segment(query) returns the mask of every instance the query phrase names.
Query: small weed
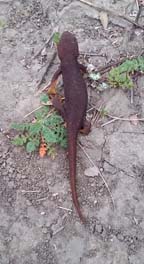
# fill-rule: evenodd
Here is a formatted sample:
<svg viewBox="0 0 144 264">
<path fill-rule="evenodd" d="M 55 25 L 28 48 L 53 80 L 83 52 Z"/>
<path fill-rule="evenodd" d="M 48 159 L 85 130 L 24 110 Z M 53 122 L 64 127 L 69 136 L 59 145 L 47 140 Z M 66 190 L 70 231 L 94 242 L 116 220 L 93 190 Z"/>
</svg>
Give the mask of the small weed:
<svg viewBox="0 0 144 264">
<path fill-rule="evenodd" d="M 60 33 L 59 32 L 55 32 L 53 36 L 53 42 L 57 45 L 59 43 L 60 37 Z"/>
<path fill-rule="evenodd" d="M 140 72 L 144 72 L 144 57 L 138 57 L 138 58 L 130 60 L 127 60 L 119 66 L 112 69 L 108 74 L 108 82 L 114 87 L 119 87 L 126 88 L 128 89 L 133 88 L 134 84 L 132 80 L 131 75 L 138 71 Z"/>
<path fill-rule="evenodd" d="M 4 20 L 0 19 L 0 29 L 2 29 L 6 26 L 6 22 Z"/>
<path fill-rule="evenodd" d="M 100 109 L 99 114 L 100 112 L 100 117 L 104 117 L 107 116 L 108 112 L 105 108 L 101 108 L 103 109 Z"/>
<path fill-rule="evenodd" d="M 61 116 L 56 113 L 56 111 L 51 112 L 49 106 L 45 105 L 44 104 L 41 109 L 36 111 L 34 114 L 35 119 L 33 123 L 24 123 L 20 124 L 14 123 L 11 127 L 16 130 L 20 132 L 12 141 L 13 144 L 19 146 L 25 146 L 27 152 L 32 152 L 36 150 L 40 147 L 41 141 L 43 139 L 46 145 L 48 155 L 53 156 L 54 156 L 55 150 L 54 151 L 55 144 L 59 144 L 60 146 L 64 148 L 67 146 L 66 131 L 63 124 L 64 122 Z M 44 95 L 41 96 L 41 102 L 45 104 L 49 101 L 48 96 L 44 94 Z"/>
</svg>

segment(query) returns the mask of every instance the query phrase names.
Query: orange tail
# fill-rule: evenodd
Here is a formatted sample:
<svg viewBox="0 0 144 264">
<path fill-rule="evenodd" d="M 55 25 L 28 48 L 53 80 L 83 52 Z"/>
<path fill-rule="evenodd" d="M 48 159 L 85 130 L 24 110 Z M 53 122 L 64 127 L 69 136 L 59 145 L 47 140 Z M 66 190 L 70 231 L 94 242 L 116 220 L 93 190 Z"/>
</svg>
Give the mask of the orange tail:
<svg viewBox="0 0 144 264">
<path fill-rule="evenodd" d="M 70 178 L 70 182 L 72 194 L 72 199 L 75 207 L 80 218 L 80 219 L 84 224 L 85 220 L 85 219 L 82 213 L 81 212 L 78 200 L 76 189 L 76 156 L 77 150 L 76 152 L 77 145 L 76 147 L 77 140 L 77 136 L 78 135 L 74 136 L 71 130 L 69 134 L 68 132 L 68 148 L 69 162 Z"/>
</svg>

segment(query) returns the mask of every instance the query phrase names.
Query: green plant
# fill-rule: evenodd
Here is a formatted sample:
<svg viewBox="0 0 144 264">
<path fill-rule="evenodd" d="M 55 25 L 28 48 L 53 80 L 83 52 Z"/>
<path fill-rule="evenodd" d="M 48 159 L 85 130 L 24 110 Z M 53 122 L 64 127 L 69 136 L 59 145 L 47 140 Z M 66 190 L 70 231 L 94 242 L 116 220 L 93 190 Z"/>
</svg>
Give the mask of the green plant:
<svg viewBox="0 0 144 264">
<path fill-rule="evenodd" d="M 57 45 L 59 43 L 60 37 L 60 33 L 59 32 L 55 32 L 53 36 L 53 42 Z"/>
<path fill-rule="evenodd" d="M 108 80 L 111 86 L 112 85 L 114 87 L 131 88 L 133 88 L 134 84 L 132 80 L 131 75 L 138 71 L 143 72 L 144 72 L 144 57 L 138 57 L 138 58 L 130 60 L 127 60 L 123 63 L 117 67 L 114 68 L 110 70 L 110 71 L 108 74 Z"/>
<path fill-rule="evenodd" d="M 26 123 L 18 124 L 14 123 L 11 127 L 16 130 L 20 132 L 12 141 L 13 144 L 19 146 L 26 146 L 26 151 L 28 152 L 32 152 L 39 148 L 41 141 L 41 139 L 43 139 L 46 145 L 47 149 L 49 155 L 53 155 L 54 151 L 54 148 L 55 144 L 59 144 L 60 146 L 65 148 L 67 146 L 66 131 L 64 127 L 64 122 L 61 116 L 57 114 L 57 112 L 53 110 L 50 110 L 49 106 L 47 105 L 43 105 L 40 110 L 38 110 L 34 113 L 35 118 L 33 123 Z M 48 96 L 46 95 L 42 95 L 41 98 L 41 102 L 45 104 L 48 102 Z"/>
<path fill-rule="evenodd" d="M 0 19 L 0 29 L 2 29 L 6 26 L 6 22 L 4 20 Z"/>
<path fill-rule="evenodd" d="M 107 116 L 108 112 L 105 108 L 103 108 L 99 110 L 100 116 L 100 117 L 104 117 Z"/>
</svg>

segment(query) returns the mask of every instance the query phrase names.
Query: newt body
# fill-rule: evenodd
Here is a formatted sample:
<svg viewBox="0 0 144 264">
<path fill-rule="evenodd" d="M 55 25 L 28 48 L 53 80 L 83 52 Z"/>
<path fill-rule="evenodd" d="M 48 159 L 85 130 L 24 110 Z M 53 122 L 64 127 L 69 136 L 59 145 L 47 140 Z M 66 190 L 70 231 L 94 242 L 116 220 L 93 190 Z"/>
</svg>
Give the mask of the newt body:
<svg viewBox="0 0 144 264">
<path fill-rule="evenodd" d="M 67 31 L 62 34 L 60 41 L 57 46 L 58 53 L 61 63 L 59 68 L 53 77 L 52 82 L 53 84 L 61 73 L 62 74 L 64 87 L 64 91 L 65 101 L 64 105 L 61 105 L 55 97 L 53 100 L 53 104 L 61 113 L 63 117 L 67 124 L 68 146 L 69 172 L 70 170 L 70 182 L 73 202 L 75 206 L 81 220 L 84 221 L 84 218 L 81 212 L 78 201 L 76 190 L 76 160 L 77 138 L 80 129 L 84 129 L 87 134 L 90 130 L 90 126 L 86 121 L 86 113 L 88 98 L 86 85 L 83 78 L 81 70 L 85 72 L 85 68 L 83 65 L 79 64 L 77 60 L 79 55 L 78 46 L 77 40 L 74 35 Z"/>
</svg>

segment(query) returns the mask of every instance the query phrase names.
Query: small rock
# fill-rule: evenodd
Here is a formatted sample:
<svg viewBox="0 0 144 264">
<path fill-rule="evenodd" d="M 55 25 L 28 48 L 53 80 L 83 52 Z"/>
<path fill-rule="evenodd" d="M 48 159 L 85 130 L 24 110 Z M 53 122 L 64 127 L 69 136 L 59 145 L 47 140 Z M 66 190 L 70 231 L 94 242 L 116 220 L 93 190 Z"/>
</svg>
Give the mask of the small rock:
<svg viewBox="0 0 144 264">
<path fill-rule="evenodd" d="M 95 66 L 92 64 L 88 64 L 87 67 L 87 71 L 91 73 L 94 69 L 95 71 Z"/>
<path fill-rule="evenodd" d="M 44 211 L 39 214 L 44 215 L 46 214 L 46 213 Z"/>
<path fill-rule="evenodd" d="M 95 231 L 101 234 L 102 234 L 103 230 L 103 226 L 100 224 L 96 224 L 95 229 Z"/>
<path fill-rule="evenodd" d="M 31 206 L 32 205 L 30 201 L 28 200 L 26 200 L 26 204 L 27 206 Z"/>
<path fill-rule="evenodd" d="M 17 174 L 13 173 L 9 175 L 9 178 L 15 178 L 17 176 L 15 175 Z"/>
<path fill-rule="evenodd" d="M 24 179 L 28 176 L 25 175 L 21 175 L 21 178 Z"/>
<path fill-rule="evenodd" d="M 17 177 L 16 175 L 17 179 L 21 179 L 22 175 L 19 173 L 17 173 Z"/>
<path fill-rule="evenodd" d="M 90 177 L 94 177 L 99 175 L 99 171 L 98 167 L 94 166 L 95 167 L 91 167 L 85 170 L 84 172 L 85 176 Z"/>
<path fill-rule="evenodd" d="M 2 176 L 7 176 L 8 175 L 8 171 L 3 171 L 2 174 Z"/>
<path fill-rule="evenodd" d="M 34 32 L 34 29 L 32 27 L 29 32 L 32 33 Z"/>
<path fill-rule="evenodd" d="M 47 234 L 48 232 L 48 230 L 45 226 L 44 228 L 43 226 L 42 231 L 43 234 Z"/>
<path fill-rule="evenodd" d="M 41 53 L 42 56 L 46 56 L 47 55 L 47 51 L 46 48 L 44 48 Z"/>
<path fill-rule="evenodd" d="M 117 235 L 117 239 L 121 241 L 125 240 L 124 239 L 124 236 L 120 233 Z"/>
<path fill-rule="evenodd" d="M 9 164 L 9 165 L 13 163 L 13 160 L 9 157 L 7 160 L 7 164 Z"/>
<path fill-rule="evenodd" d="M 13 173 L 14 169 L 13 168 L 9 168 L 9 174 Z"/>
<path fill-rule="evenodd" d="M 94 200 L 94 205 L 97 205 L 98 203 L 98 201 L 96 200 Z"/>
<path fill-rule="evenodd" d="M 9 197 L 7 201 L 10 203 L 12 202 L 13 198 L 11 197 Z"/>
<path fill-rule="evenodd" d="M 8 184 L 9 189 L 10 188 L 14 188 L 15 185 L 13 181 L 9 181 Z"/>
</svg>

